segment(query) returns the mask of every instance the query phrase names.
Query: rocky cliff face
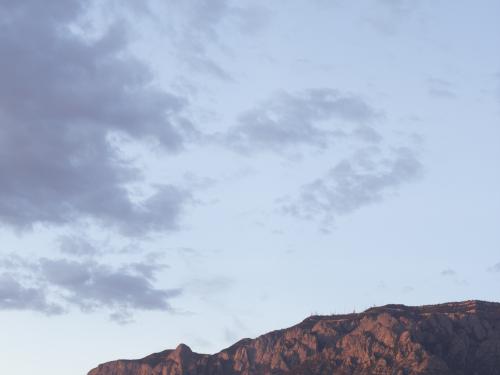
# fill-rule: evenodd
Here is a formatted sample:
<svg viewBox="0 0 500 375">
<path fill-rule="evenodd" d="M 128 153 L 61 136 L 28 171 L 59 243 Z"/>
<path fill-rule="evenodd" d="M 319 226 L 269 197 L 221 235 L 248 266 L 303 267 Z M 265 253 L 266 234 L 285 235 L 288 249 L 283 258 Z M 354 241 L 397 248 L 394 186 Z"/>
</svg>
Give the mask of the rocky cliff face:
<svg viewBox="0 0 500 375">
<path fill-rule="evenodd" d="M 179 345 L 176 349 L 154 354 L 139 360 L 122 360 L 106 363 L 89 372 L 89 375 L 286 375 L 326 374 L 335 375 L 500 375 L 500 304 L 477 301 L 417 307 L 409 307 L 402 305 L 390 305 L 370 309 L 358 314 L 323 316 L 312 316 L 293 327 L 268 333 L 255 339 L 244 339 L 217 354 L 210 355 L 193 353 L 186 345 Z"/>
</svg>

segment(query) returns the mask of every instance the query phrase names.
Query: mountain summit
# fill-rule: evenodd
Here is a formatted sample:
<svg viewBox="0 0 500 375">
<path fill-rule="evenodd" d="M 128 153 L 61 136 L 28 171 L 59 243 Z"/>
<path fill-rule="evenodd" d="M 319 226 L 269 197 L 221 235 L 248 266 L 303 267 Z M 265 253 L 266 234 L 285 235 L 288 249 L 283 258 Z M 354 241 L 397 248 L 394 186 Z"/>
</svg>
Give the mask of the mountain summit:
<svg viewBox="0 0 500 375">
<path fill-rule="evenodd" d="M 500 303 L 477 301 L 411 307 L 400 305 L 389 305 L 371 308 L 361 313 L 344 315 L 312 316 L 292 327 L 271 332 L 254 339 L 244 339 L 214 355 L 193 353 L 188 346 L 181 344 L 175 349 L 153 354 L 138 360 L 120 360 L 102 364 L 90 371 L 89 375 L 310 375 L 500 375 Z"/>
</svg>

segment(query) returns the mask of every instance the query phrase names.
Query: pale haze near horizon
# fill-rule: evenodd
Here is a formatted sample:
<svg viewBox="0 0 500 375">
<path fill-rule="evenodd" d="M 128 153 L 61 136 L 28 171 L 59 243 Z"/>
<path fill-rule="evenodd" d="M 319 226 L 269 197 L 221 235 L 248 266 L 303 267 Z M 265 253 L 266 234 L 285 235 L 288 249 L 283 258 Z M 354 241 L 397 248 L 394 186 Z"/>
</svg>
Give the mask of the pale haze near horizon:
<svg viewBox="0 0 500 375">
<path fill-rule="evenodd" d="M 127 2 L 29 1 L 0 3 L 0 331 L 0 374 L 21 375 L 29 373 L 59 375 L 84 374 L 100 363 L 120 358 L 137 358 L 185 343 L 195 351 L 214 353 L 238 340 L 295 324 L 310 315 L 351 312 L 386 303 L 427 304 L 473 299 L 497 301 L 500 278 L 500 96 L 499 3 L 495 1 L 396 0 L 264 2 L 213 0 Z"/>
</svg>

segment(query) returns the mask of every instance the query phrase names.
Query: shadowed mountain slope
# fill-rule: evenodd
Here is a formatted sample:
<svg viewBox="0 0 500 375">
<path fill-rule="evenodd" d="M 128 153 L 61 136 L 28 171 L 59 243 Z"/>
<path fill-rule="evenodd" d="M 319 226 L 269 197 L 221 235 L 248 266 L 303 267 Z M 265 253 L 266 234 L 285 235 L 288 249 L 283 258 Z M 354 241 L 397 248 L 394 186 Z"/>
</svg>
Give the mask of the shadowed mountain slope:
<svg viewBox="0 0 500 375">
<path fill-rule="evenodd" d="M 356 314 L 324 316 L 312 316 L 292 327 L 267 333 L 255 339 L 244 339 L 218 353 L 211 355 L 194 353 L 188 346 L 181 344 L 176 349 L 156 353 L 139 360 L 120 360 L 102 364 L 87 375 L 286 375 L 471 375 L 500 375 L 500 303 L 476 301 L 465 302 L 413 307 L 394 305 L 371 308 L 362 313 Z"/>
</svg>

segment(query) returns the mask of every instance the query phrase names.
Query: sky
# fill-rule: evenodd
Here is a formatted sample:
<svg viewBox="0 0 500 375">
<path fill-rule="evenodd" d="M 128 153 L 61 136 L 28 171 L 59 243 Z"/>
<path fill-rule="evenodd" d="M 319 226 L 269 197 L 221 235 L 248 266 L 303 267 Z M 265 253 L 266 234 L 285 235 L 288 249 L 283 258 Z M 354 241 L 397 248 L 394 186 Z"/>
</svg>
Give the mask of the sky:
<svg viewBox="0 0 500 375">
<path fill-rule="evenodd" d="M 313 314 L 346 313 L 389 303 L 415 305 L 474 299 L 500 301 L 500 95 L 499 2 L 494 0 L 329 0 L 252 1 L 202 0 L 93 1 L 89 0 L 3 0 L 0 11 L 0 374 L 83 375 L 100 363 L 120 358 L 137 358 L 185 343 L 198 352 L 214 353 L 242 338 L 289 326 Z"/>
</svg>

